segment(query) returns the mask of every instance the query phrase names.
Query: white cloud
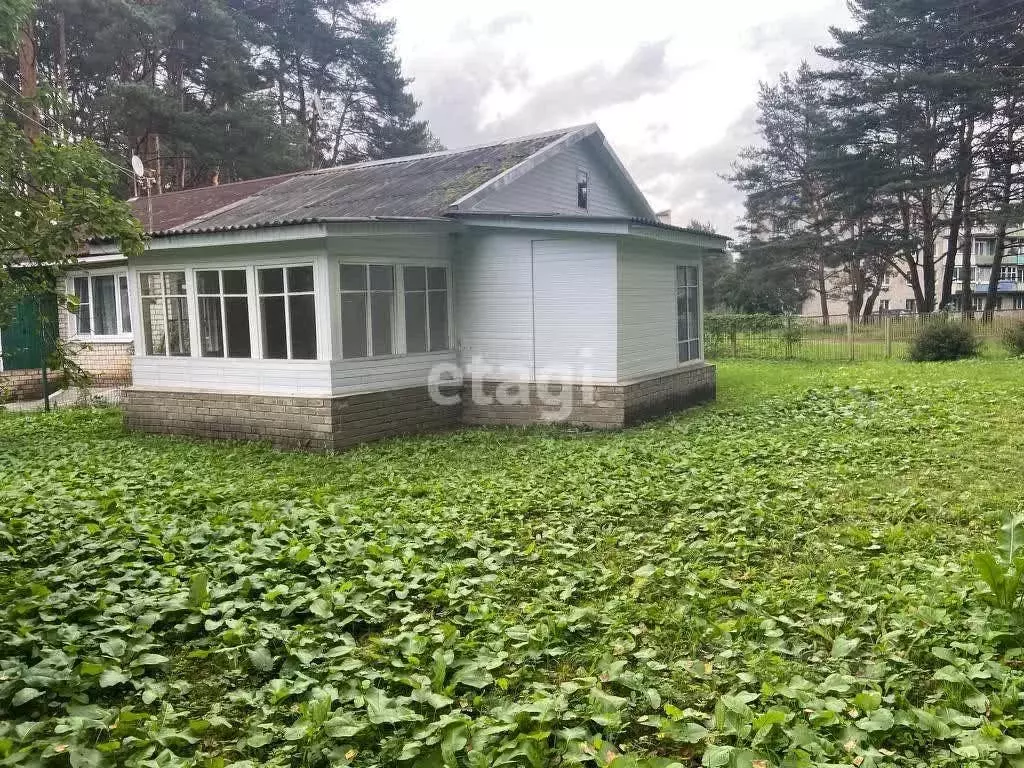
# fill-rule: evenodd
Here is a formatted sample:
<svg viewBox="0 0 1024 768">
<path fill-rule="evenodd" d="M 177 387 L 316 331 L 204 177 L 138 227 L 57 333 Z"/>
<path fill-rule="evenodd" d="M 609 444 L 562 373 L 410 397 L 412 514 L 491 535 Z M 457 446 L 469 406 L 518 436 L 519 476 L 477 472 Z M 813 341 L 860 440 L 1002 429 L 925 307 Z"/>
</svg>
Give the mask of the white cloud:
<svg viewBox="0 0 1024 768">
<path fill-rule="evenodd" d="M 656 209 L 671 207 L 676 221 L 709 220 L 727 232 L 742 212 L 742 197 L 717 175 L 727 172 L 738 148 L 753 139 L 757 84 L 814 57 L 814 46 L 828 41 L 827 26 L 850 23 L 844 0 L 721 0 L 718 4 L 637 0 L 608 12 L 598 5 L 570 0 L 509 0 L 492 5 L 472 0 L 386 0 L 380 13 L 397 19 L 397 46 L 406 75 L 414 78 L 413 92 L 422 103 L 421 112 L 442 142 L 451 147 L 585 122 L 598 122 Z"/>
</svg>

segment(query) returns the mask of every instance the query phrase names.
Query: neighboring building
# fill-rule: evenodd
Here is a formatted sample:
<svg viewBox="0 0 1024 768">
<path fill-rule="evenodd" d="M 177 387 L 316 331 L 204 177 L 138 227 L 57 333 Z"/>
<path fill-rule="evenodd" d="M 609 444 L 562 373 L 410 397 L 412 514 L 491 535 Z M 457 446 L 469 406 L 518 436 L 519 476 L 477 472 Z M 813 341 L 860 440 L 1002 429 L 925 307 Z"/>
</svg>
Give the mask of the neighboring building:
<svg viewBox="0 0 1024 768">
<path fill-rule="evenodd" d="M 208 208 L 191 200 L 204 189 L 153 198 L 153 232 L 145 253 L 128 264 L 97 261 L 118 255 L 97 253 L 75 287 L 90 296 L 90 333 L 134 341 L 133 384 L 125 393 L 125 424 L 140 430 L 240 439 L 269 439 L 280 445 L 329 449 L 390 435 L 469 424 L 526 424 L 560 421 L 597 427 L 616 427 L 714 396 L 715 370 L 704 362 L 701 335 L 701 254 L 723 248 L 727 238 L 661 223 L 595 125 L 590 125 L 454 151 L 362 163 L 276 178 L 207 213 L 159 229 L 154 222 L 171 212 Z M 82 311 L 75 326 L 82 337 Z"/>
<path fill-rule="evenodd" d="M 996 310 L 1024 310 L 1024 229 L 1010 233 L 1001 266 L 996 305 Z M 984 307 L 995 249 L 996 236 L 991 229 L 980 229 L 972 235 L 971 259 L 969 267 L 972 271 L 972 304 L 978 312 Z M 875 314 L 894 313 L 915 313 L 919 311 L 913 288 L 900 274 L 890 273 L 885 279 L 874 308 Z M 828 304 L 830 316 L 845 317 L 848 311 L 844 274 L 838 270 L 830 273 L 828 280 Z M 958 263 L 954 268 L 953 299 L 952 308 L 958 309 L 962 285 L 963 251 L 957 254 Z M 800 314 L 807 316 L 821 316 L 820 296 L 816 291 L 804 303 Z M 936 261 L 936 296 L 940 296 L 945 260 L 944 256 Z M 937 253 L 946 254 L 948 246 L 948 234 L 936 239 Z"/>
</svg>

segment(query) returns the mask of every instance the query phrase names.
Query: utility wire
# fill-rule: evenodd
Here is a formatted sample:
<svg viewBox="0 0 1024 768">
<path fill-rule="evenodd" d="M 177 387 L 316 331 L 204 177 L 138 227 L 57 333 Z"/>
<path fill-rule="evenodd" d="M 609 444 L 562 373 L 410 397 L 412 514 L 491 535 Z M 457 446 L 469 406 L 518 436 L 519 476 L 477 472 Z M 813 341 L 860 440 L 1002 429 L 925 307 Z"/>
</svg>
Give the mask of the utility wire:
<svg viewBox="0 0 1024 768">
<path fill-rule="evenodd" d="M 54 125 L 48 126 L 34 117 L 26 113 L 13 104 L 8 102 L 7 106 L 16 113 L 37 126 L 46 136 L 55 141 L 66 143 L 64 139 L 54 135 L 53 130 L 70 132 L 68 128 L 60 123 L 56 119 L 39 112 L 40 119 L 50 120 Z M 100 155 L 100 160 L 134 180 L 138 179 L 134 172 Z M 21 100 L 21 94 L 5 81 L 0 78 L 0 84 L 15 96 Z"/>
</svg>

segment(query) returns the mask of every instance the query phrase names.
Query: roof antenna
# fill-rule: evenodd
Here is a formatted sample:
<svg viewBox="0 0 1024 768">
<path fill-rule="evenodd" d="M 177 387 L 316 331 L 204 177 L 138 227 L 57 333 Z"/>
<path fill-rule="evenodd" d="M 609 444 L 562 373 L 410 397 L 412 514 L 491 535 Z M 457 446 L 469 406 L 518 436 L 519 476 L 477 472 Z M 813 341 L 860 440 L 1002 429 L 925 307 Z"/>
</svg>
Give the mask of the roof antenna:
<svg viewBox="0 0 1024 768">
<path fill-rule="evenodd" d="M 151 233 L 153 229 L 153 215 L 151 193 L 151 185 L 154 179 L 146 176 L 146 171 L 142 159 L 137 155 L 133 154 L 131 158 L 131 165 L 136 178 L 136 183 L 143 182 L 145 186 L 147 198 L 148 220 L 148 229 Z"/>
</svg>

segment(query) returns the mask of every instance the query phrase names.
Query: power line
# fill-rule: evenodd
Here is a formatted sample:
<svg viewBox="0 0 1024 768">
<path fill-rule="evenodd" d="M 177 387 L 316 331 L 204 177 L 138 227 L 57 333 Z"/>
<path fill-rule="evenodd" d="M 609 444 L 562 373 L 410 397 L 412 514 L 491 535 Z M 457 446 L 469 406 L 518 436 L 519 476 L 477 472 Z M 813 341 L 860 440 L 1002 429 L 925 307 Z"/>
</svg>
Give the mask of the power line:
<svg viewBox="0 0 1024 768">
<path fill-rule="evenodd" d="M 54 141 L 65 141 L 52 133 L 55 130 L 72 132 L 66 127 L 55 119 L 39 112 L 39 117 L 44 120 L 49 120 L 54 124 L 51 128 L 12 104 L 8 103 L 7 106 L 16 113 L 39 127 L 44 134 Z M 117 164 L 100 154 L 98 159 L 134 180 L 138 179 L 132 171 Z M 20 100 L 21 94 L 1 78 L 0 84 Z"/>
</svg>

